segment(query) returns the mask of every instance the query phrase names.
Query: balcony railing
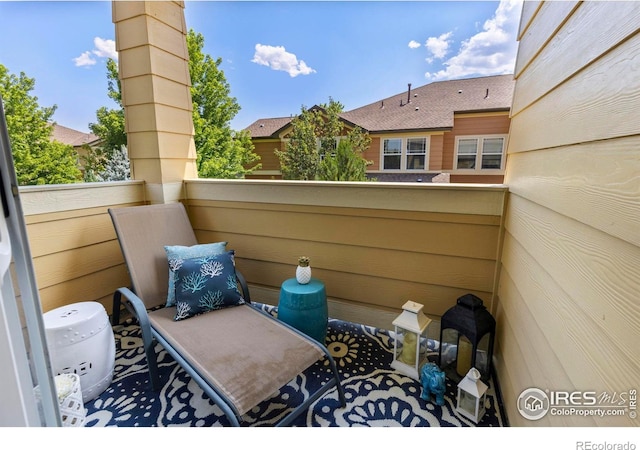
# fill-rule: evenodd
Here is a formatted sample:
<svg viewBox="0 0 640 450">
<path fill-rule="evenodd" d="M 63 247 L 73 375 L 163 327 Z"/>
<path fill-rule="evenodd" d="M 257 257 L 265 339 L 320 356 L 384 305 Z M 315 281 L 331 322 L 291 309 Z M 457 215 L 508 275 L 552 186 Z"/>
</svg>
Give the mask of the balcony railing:
<svg viewBox="0 0 640 450">
<path fill-rule="evenodd" d="M 280 283 L 294 275 L 298 256 L 310 256 L 313 276 L 325 280 L 331 316 L 387 328 L 408 299 L 424 304 L 426 313 L 436 318 L 452 305 L 459 296 L 469 292 L 481 297 L 490 310 L 494 302 L 497 283 L 497 260 L 499 253 L 506 187 L 502 185 L 460 185 L 450 184 L 302 182 L 261 180 L 198 180 L 185 180 L 185 202 L 199 242 L 228 241 L 228 248 L 236 250 L 238 266 L 250 282 L 253 297 L 265 303 L 277 304 Z M 21 196 L 43 311 L 78 301 L 99 301 L 111 312 L 111 295 L 116 288 L 128 284 L 128 277 L 107 209 L 146 203 L 142 181 L 21 188 Z"/>
</svg>

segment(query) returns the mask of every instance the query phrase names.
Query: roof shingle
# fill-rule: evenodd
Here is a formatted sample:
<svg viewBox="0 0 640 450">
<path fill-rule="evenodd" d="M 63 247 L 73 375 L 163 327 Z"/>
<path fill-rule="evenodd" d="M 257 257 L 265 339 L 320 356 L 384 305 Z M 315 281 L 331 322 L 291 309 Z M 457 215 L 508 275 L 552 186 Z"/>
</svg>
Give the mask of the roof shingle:
<svg viewBox="0 0 640 450">
<path fill-rule="evenodd" d="M 78 146 L 85 144 L 90 144 L 99 140 L 99 137 L 91 133 L 86 133 L 56 124 L 53 124 L 51 139 L 67 145 Z"/>
<path fill-rule="evenodd" d="M 412 89 L 365 106 L 343 113 L 342 117 L 361 126 L 370 132 L 435 129 L 452 128 L 454 113 L 467 112 L 510 110 L 514 86 L 513 75 L 494 76 L 436 82 Z"/>
<path fill-rule="evenodd" d="M 466 112 L 497 111 L 508 111 L 511 106 L 515 82 L 512 74 L 435 82 L 413 89 L 408 89 L 401 93 L 343 113 L 342 118 L 359 126 L 372 133 L 381 132 L 392 132 L 418 130 L 439 130 L 453 127 L 454 114 Z M 247 128 L 254 138 L 276 137 L 276 133 L 291 122 L 291 118 L 282 118 L 260 119 Z"/>
</svg>

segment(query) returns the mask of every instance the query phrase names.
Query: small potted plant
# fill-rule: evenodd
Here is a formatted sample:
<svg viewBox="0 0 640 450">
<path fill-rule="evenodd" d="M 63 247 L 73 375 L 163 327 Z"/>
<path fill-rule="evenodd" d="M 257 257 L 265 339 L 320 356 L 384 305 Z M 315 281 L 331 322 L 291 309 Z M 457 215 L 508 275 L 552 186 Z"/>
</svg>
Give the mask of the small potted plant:
<svg viewBox="0 0 640 450">
<path fill-rule="evenodd" d="M 296 278 L 299 284 L 308 284 L 311 279 L 311 271 L 310 262 L 309 258 L 305 256 L 298 257 L 298 265 L 296 269 Z"/>
</svg>

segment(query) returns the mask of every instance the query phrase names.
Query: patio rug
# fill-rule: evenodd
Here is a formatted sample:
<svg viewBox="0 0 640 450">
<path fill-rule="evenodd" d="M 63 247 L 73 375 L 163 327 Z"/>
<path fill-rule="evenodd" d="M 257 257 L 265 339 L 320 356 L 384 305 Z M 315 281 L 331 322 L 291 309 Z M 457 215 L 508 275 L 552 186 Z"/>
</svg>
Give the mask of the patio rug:
<svg viewBox="0 0 640 450">
<path fill-rule="evenodd" d="M 347 401 L 346 407 L 340 408 L 335 388 L 327 392 L 295 420 L 292 427 L 472 427 L 477 425 L 455 412 L 456 384 L 448 379 L 444 407 L 420 398 L 422 389 L 419 382 L 392 370 L 393 337 L 388 331 L 330 318 L 326 343 L 339 369 Z M 116 357 L 113 383 L 99 397 L 84 404 L 87 414 L 85 427 L 165 427 L 172 426 L 195 427 L 228 426 L 229 422 L 220 409 L 205 396 L 200 388 L 161 347 L 157 346 L 160 377 L 163 385 L 159 391 L 150 390 L 146 361 L 139 327 L 130 321 L 114 327 L 116 343 Z M 243 426 L 270 426 L 307 397 L 314 386 L 328 379 L 327 362 L 320 361 L 284 387 L 271 399 L 256 407 L 243 417 Z M 489 383 L 485 414 L 477 427 L 505 427 L 493 381 Z M 436 360 L 438 342 L 428 340 L 428 359 Z M 275 307 L 259 305 L 264 310 L 275 315 Z"/>
</svg>

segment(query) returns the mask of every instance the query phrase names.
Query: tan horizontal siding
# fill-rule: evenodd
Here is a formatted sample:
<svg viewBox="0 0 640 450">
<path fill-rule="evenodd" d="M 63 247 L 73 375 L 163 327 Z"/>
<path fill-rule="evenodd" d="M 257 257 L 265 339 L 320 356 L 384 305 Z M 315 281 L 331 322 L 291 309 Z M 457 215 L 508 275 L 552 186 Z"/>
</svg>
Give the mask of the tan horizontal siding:
<svg viewBox="0 0 640 450">
<path fill-rule="evenodd" d="M 370 145 L 368 149 L 363 153 L 363 158 L 368 161 L 372 161 L 371 165 L 367 166 L 367 171 L 373 171 L 380 170 L 381 166 L 380 162 L 381 152 L 381 138 L 372 136 Z"/>
<path fill-rule="evenodd" d="M 279 159 L 275 153 L 275 149 L 280 149 L 284 145 L 279 141 L 271 140 L 266 142 L 262 141 L 253 141 L 254 145 L 254 152 L 260 156 L 260 162 L 262 165 L 261 170 L 280 170 L 280 163 Z"/>
<path fill-rule="evenodd" d="M 503 183 L 504 179 L 504 175 L 470 175 L 450 174 L 450 183 L 480 183 L 495 184 L 499 184 Z"/>
<path fill-rule="evenodd" d="M 480 185 L 476 186 L 447 184 L 437 185 L 413 183 L 314 182 L 304 181 L 222 180 L 185 180 L 186 197 L 191 200 L 212 200 L 316 206 L 331 206 L 361 209 L 385 209 L 389 210 L 463 214 L 468 215 L 485 215 L 502 216 L 506 186 Z"/>
<path fill-rule="evenodd" d="M 640 204 L 640 122 L 632 119 L 640 104 L 640 84 L 634 70 L 640 60 L 640 8 L 636 2 L 546 2 L 526 5 L 518 59 L 505 182 L 510 188 L 498 294 L 499 329 L 496 356 L 496 366 L 511 424 L 519 426 L 557 425 L 582 426 L 636 426 L 628 415 L 587 418 L 549 415 L 536 424 L 523 418 L 515 407 L 518 396 L 525 388 L 536 387 L 545 390 L 584 391 L 628 396 L 628 390 L 635 387 L 640 366 L 640 354 L 638 350 L 640 310 L 640 235 L 638 231 Z"/>
<path fill-rule="evenodd" d="M 640 108 L 640 79 L 630 67 L 636 67 L 640 62 L 640 39 L 636 38 L 626 41 L 581 71 L 579 75 L 567 80 L 561 87 L 552 91 L 524 110 L 516 114 L 512 119 L 511 140 L 518 144 L 510 146 L 510 153 L 520 152 L 634 135 L 640 131 L 640 120 L 629 120 Z"/>
<path fill-rule="evenodd" d="M 230 184 L 223 189 L 221 182 L 187 181 L 188 211 L 200 242 L 226 241 L 237 253 L 237 265 L 251 283 L 276 292 L 283 281 L 294 276 L 298 256 L 310 256 L 313 274 L 325 282 L 328 296 L 346 305 L 363 305 L 384 310 L 399 310 L 407 298 L 423 303 L 427 314 L 438 317 L 452 305 L 458 297 L 468 292 L 478 295 L 490 308 L 494 289 L 500 225 L 500 214 L 475 214 L 474 193 L 496 196 L 489 204 L 502 201 L 504 192 L 501 188 L 480 187 L 476 190 L 467 187 L 463 189 L 466 195 L 452 195 L 458 188 L 453 185 L 444 190 L 401 188 L 395 185 L 360 186 L 317 183 L 300 184 L 282 183 Z M 412 208 L 401 208 L 407 195 L 415 196 L 416 205 Z M 446 206 L 436 198 L 444 194 L 450 199 Z M 268 202 L 259 194 L 271 189 Z M 233 187 L 243 188 L 232 195 L 228 192 Z M 306 195 L 309 188 L 314 195 Z"/>
<path fill-rule="evenodd" d="M 236 249 L 238 256 L 255 260 L 297 265 L 297 256 L 313 255 L 314 267 L 340 272 L 363 274 L 370 276 L 428 283 L 491 292 L 494 264 L 493 260 L 485 260 L 466 257 L 454 257 L 421 253 L 414 251 L 391 250 L 378 247 L 365 247 L 308 241 L 303 242 L 287 239 L 278 239 L 271 236 L 259 237 L 215 232 L 216 241 L 228 241 L 230 248 Z"/>
<path fill-rule="evenodd" d="M 515 72 L 516 78 L 527 67 L 543 47 L 545 47 L 573 10 L 579 6 L 580 2 L 576 0 L 561 1 L 525 2 L 523 9 L 525 13 L 522 18 L 527 22 L 527 30 L 521 38 L 518 49 L 518 55 L 515 66 Z M 535 16 L 532 21 L 527 21 L 533 14 L 535 10 Z"/>
<path fill-rule="evenodd" d="M 308 241 L 321 243 L 390 249 L 412 252 L 471 257 L 479 259 L 494 259 L 496 255 L 495 243 L 498 237 L 498 228 L 496 224 L 456 223 L 456 215 L 449 214 L 444 221 L 442 215 L 436 215 L 434 221 L 430 220 L 429 213 L 415 214 L 405 214 L 400 217 L 390 217 L 386 214 L 376 215 L 376 211 L 366 210 L 367 215 L 349 214 L 349 209 L 341 208 L 336 209 L 315 207 L 314 209 L 289 207 L 285 210 L 276 207 L 272 210 L 239 207 L 235 204 L 227 205 L 219 201 L 213 209 L 202 203 L 198 206 L 191 203 L 190 212 L 197 228 L 204 228 L 209 224 L 215 224 L 216 230 L 237 235 L 248 235 L 255 234 L 294 241 Z M 460 220 L 472 220 L 476 216 L 466 216 Z M 402 230 L 402 233 L 393 233 L 394 229 Z M 481 221 L 485 222 L 485 216 L 480 216 Z M 256 229 L 255 222 L 259 223 L 260 227 Z"/>
<path fill-rule="evenodd" d="M 455 117 L 454 126 L 451 133 L 445 134 L 447 141 L 460 135 L 482 135 L 507 134 L 509 130 L 510 119 L 508 111 L 503 113 L 487 114 L 480 114 L 475 117 L 467 115 L 460 117 Z"/>
<path fill-rule="evenodd" d="M 443 133 L 438 135 L 431 135 L 429 145 L 429 165 L 427 169 L 434 171 L 438 170 L 442 170 L 443 166 L 443 155 L 444 137 Z"/>
<path fill-rule="evenodd" d="M 509 188 L 511 193 L 527 198 L 547 208 L 561 213 L 640 247 L 640 209 L 636 206 L 640 195 L 640 158 L 637 153 L 640 146 L 640 135 L 620 139 L 599 141 L 541 151 L 510 154 L 509 170 L 520 175 L 509 179 Z"/>
<path fill-rule="evenodd" d="M 333 301 L 339 301 L 345 304 L 363 306 L 375 310 L 392 311 L 396 317 L 403 304 L 409 299 L 425 305 L 425 313 L 436 318 L 440 316 L 449 308 L 455 304 L 455 300 L 464 294 L 471 293 L 481 298 L 488 306 L 491 301 L 491 294 L 485 291 L 476 291 L 459 287 L 444 286 L 387 277 L 383 278 L 371 275 L 328 270 L 312 266 L 313 276 L 322 280 L 326 286 L 327 296 Z M 237 267 L 246 276 L 250 283 L 270 290 L 274 293 L 268 297 L 253 299 L 264 302 L 265 298 L 277 301 L 278 291 L 282 282 L 295 276 L 295 263 L 281 264 L 268 261 L 237 258 Z M 371 325 L 364 316 L 355 321 Z M 342 319 L 339 315 L 333 317 Z"/>
<path fill-rule="evenodd" d="M 553 45 L 544 47 L 538 56 L 518 79 L 519 88 L 514 95 L 512 112 L 516 114 L 569 78 L 578 70 L 594 62 L 611 48 L 625 40 L 637 28 L 637 19 L 633 13 L 637 7 L 636 2 L 618 1 L 614 9 L 605 2 L 595 2 L 587 7 L 578 7 L 557 35 L 555 39 L 562 40 L 563 46 Z M 548 11 L 559 9 L 564 13 L 574 2 L 545 2 L 543 10 Z M 579 31 L 583 28 L 588 28 L 593 36 L 599 36 L 596 40 L 586 39 Z M 606 13 L 608 20 L 601 20 Z M 557 64 L 557 60 L 562 60 L 563 64 Z M 557 14 L 557 18 L 562 18 L 562 14 Z"/>
<path fill-rule="evenodd" d="M 64 186 L 52 186 L 21 189 L 20 196 L 23 207 L 29 242 L 43 312 L 65 305 L 81 301 L 98 301 L 104 304 L 107 311 L 111 312 L 111 297 L 116 288 L 129 285 L 129 280 L 113 227 L 107 210 L 111 207 L 122 207 L 145 204 L 143 186 L 140 182 L 123 183 L 101 183 Z M 18 292 L 20 287 L 14 283 Z"/>
<path fill-rule="evenodd" d="M 77 278 L 70 279 L 62 283 L 39 289 L 40 297 L 44 313 L 55 308 L 77 302 L 86 301 L 106 301 L 103 305 L 110 315 L 112 311 L 112 295 L 117 288 L 124 286 L 129 286 L 129 279 L 124 263 L 122 265 L 101 270 L 88 275 Z"/>
<path fill-rule="evenodd" d="M 520 24 L 518 32 L 518 40 L 522 39 L 524 33 L 528 31 L 528 28 L 533 18 L 539 9 L 543 2 L 535 0 L 537 1 L 529 1 L 523 2 L 522 7 L 521 13 Z"/>
<path fill-rule="evenodd" d="M 561 312 L 572 315 L 566 318 L 585 323 L 576 323 L 577 331 L 585 329 L 604 346 L 612 344 L 616 347 L 594 357 L 610 358 L 626 369 L 622 374 L 610 375 L 612 380 L 634 372 L 630 369 L 640 370 L 640 351 L 636 344 L 640 339 L 640 331 L 636 319 L 640 314 L 640 299 L 636 294 L 640 289 L 640 247 L 632 246 L 625 242 L 531 202 L 512 194 L 505 227 L 516 243 L 506 240 L 505 247 L 515 252 L 518 244 L 531 255 L 534 261 L 545 261 L 541 269 L 562 288 L 550 295 L 556 307 L 562 308 L 562 301 L 573 302 Z M 503 256 L 503 263 L 507 270 L 512 270 L 508 263 L 511 256 L 506 250 Z M 536 288 L 538 300 L 541 293 L 538 289 L 552 289 L 552 284 L 544 283 Z M 529 282 L 528 278 L 518 279 L 520 283 Z M 531 269 L 526 272 L 536 275 L 537 271 Z M 591 344 L 581 342 L 585 345 L 591 350 Z"/>
<path fill-rule="evenodd" d="M 114 239 L 115 233 L 107 212 L 107 208 L 101 208 L 98 212 L 94 209 L 86 211 L 87 215 L 73 216 L 68 218 L 58 217 L 53 220 L 45 220 L 41 215 L 36 220 L 30 218 L 27 230 L 32 250 L 32 256 L 38 257 L 72 249 L 82 248 Z"/>
</svg>

